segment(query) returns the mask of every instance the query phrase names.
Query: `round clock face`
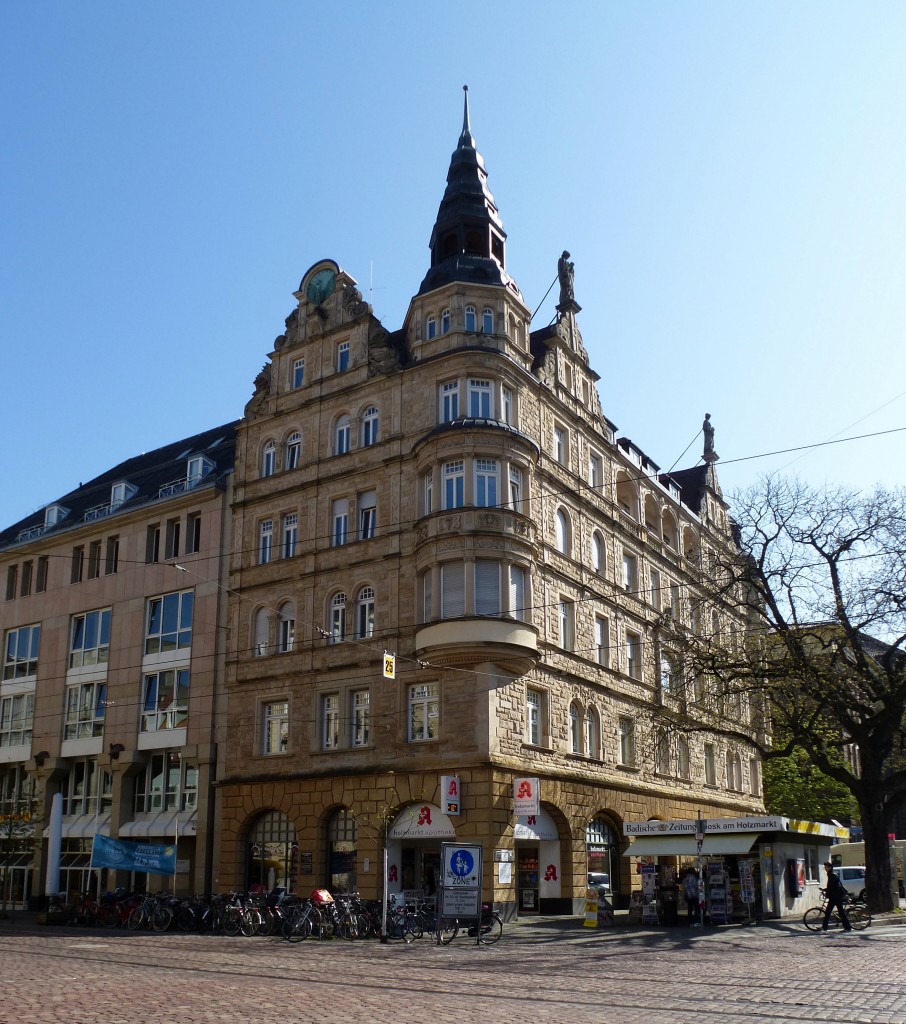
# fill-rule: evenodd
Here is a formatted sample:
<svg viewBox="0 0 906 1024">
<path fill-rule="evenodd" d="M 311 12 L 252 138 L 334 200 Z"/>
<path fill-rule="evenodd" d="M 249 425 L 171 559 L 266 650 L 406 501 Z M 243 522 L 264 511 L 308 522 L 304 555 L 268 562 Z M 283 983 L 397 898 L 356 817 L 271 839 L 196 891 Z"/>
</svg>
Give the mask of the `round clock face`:
<svg viewBox="0 0 906 1024">
<path fill-rule="evenodd" d="M 336 281 L 336 274 L 331 268 L 323 268 L 314 275 L 309 281 L 306 292 L 308 300 L 315 305 L 319 305 L 332 294 Z"/>
</svg>

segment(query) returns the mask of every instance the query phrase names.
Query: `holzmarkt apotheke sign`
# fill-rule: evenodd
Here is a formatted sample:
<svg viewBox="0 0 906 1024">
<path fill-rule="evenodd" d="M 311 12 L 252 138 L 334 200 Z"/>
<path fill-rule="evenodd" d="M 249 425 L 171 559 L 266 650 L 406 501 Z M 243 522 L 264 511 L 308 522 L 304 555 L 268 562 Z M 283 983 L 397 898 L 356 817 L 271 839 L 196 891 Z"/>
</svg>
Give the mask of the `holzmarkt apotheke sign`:
<svg viewBox="0 0 906 1024">
<path fill-rule="evenodd" d="M 755 818 L 723 819 L 705 819 L 703 832 L 713 834 L 743 832 L 786 831 L 788 822 L 781 816 L 766 816 Z M 624 826 L 624 835 L 695 834 L 698 829 L 698 821 L 693 820 L 665 821 L 627 822 Z"/>
</svg>

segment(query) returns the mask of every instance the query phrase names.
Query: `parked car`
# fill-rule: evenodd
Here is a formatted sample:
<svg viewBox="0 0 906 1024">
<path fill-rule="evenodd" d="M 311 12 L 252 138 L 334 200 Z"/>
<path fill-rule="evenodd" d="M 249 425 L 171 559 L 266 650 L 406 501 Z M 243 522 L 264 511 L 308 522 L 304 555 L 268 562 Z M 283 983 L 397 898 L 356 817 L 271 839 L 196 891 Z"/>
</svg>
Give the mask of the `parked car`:
<svg viewBox="0 0 906 1024">
<path fill-rule="evenodd" d="M 840 880 L 846 890 L 852 895 L 856 897 L 863 896 L 865 891 L 865 866 L 839 866 L 834 869 L 837 876 Z"/>
<path fill-rule="evenodd" d="M 589 872 L 587 884 L 589 889 L 593 889 L 599 892 L 602 892 L 609 897 L 611 893 L 609 874 L 598 872 Z"/>
</svg>

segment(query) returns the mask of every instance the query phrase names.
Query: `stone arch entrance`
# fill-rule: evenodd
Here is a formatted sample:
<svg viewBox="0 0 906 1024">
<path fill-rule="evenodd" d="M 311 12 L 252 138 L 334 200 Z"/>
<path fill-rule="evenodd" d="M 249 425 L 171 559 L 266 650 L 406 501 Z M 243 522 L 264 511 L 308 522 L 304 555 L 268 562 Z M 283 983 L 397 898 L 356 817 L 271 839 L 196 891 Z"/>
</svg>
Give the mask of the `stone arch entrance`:
<svg viewBox="0 0 906 1024">
<path fill-rule="evenodd" d="M 606 875 L 611 894 L 611 898 L 615 906 L 623 906 L 627 901 L 623 895 L 623 885 L 621 877 L 622 862 L 620 856 L 621 839 L 618 827 L 607 814 L 598 814 L 586 824 L 585 835 L 587 870 L 589 874 Z"/>
<path fill-rule="evenodd" d="M 293 892 L 296 880 L 298 847 L 295 828 L 291 820 L 283 813 L 276 811 L 267 811 L 258 816 L 249 828 L 246 846 L 245 887 L 248 891 L 270 891 L 278 886 Z"/>
</svg>

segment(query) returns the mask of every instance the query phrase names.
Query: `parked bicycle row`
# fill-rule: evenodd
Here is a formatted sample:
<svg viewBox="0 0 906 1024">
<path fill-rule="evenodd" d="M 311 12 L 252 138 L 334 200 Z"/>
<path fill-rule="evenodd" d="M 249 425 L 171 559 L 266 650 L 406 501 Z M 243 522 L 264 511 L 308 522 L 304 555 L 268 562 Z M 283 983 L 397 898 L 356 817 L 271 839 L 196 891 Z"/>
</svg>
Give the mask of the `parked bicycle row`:
<svg viewBox="0 0 906 1024">
<path fill-rule="evenodd" d="M 267 894 L 195 895 L 181 900 L 166 893 L 152 894 L 113 893 L 98 900 L 88 894 L 69 906 L 51 900 L 50 913 L 66 923 L 106 927 L 220 934 L 231 936 L 280 936 L 290 942 L 335 938 L 350 940 L 385 937 L 410 942 L 428 935 L 445 945 L 461 933 L 488 945 L 502 937 L 503 922 L 488 904 L 483 906 L 479 930 L 474 921 L 460 923 L 456 918 L 437 919 L 433 905 L 418 903 L 408 905 L 390 901 L 386 914 L 386 933 L 383 929 L 384 911 L 380 900 L 364 900 L 357 894 L 331 894 L 325 889 L 315 889 L 308 898 L 277 891 Z"/>
</svg>

